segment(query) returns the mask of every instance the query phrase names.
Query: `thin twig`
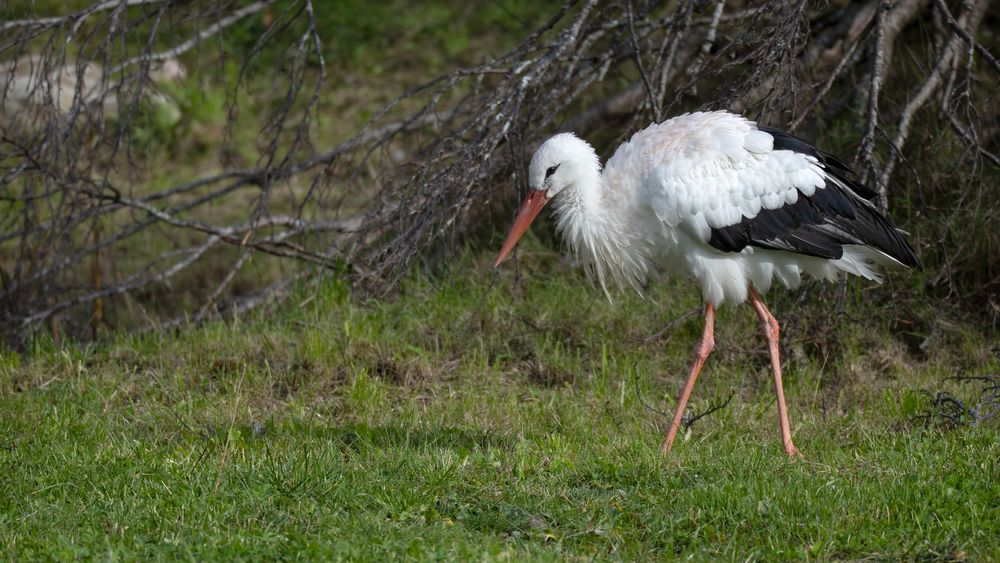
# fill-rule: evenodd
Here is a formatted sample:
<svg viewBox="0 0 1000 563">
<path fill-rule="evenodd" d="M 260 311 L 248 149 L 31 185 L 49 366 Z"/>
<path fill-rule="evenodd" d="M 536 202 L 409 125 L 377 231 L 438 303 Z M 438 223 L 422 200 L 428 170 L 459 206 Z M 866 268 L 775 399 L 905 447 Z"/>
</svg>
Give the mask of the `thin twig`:
<svg viewBox="0 0 1000 563">
<path fill-rule="evenodd" d="M 721 403 L 715 403 L 714 401 L 710 401 L 709 405 L 706 410 L 700 413 L 692 415 L 689 417 L 684 417 L 683 423 L 686 431 L 690 429 L 695 422 L 720 410 L 728 406 L 728 405 L 735 394 L 735 392 L 731 392 L 725 401 Z"/>
<path fill-rule="evenodd" d="M 897 161 L 896 154 L 902 153 L 903 146 L 909 135 L 911 126 L 915 115 L 929 99 L 941 83 L 944 76 L 956 62 L 959 45 L 962 41 L 962 37 L 956 32 L 939 57 L 936 64 L 901 114 L 896 135 L 892 142 L 894 152 L 890 154 L 878 180 L 880 190 L 884 190 L 894 170 Z M 960 17 L 961 24 L 969 27 L 976 28 L 985 10 L 986 0 L 979 0 L 976 2 L 966 1 L 964 13 Z"/>
<path fill-rule="evenodd" d="M 152 62 L 160 62 L 172 59 L 188 51 L 196 46 L 246 17 L 259 12 L 273 4 L 276 0 L 259 0 L 234 12 L 228 16 L 220 19 L 215 23 L 201 31 L 193 37 L 168 50 L 156 53 L 137 56 L 122 62 L 110 70 L 110 74 L 116 74 L 129 67 L 141 63 L 147 65 Z"/>
<path fill-rule="evenodd" d="M 119 8 L 162 3 L 168 0 L 107 0 L 95 4 L 77 13 L 65 16 L 58 16 L 42 18 L 27 18 L 0 23 L 0 31 L 21 27 L 58 27 L 69 21 L 79 21 L 95 13 Z"/>
</svg>

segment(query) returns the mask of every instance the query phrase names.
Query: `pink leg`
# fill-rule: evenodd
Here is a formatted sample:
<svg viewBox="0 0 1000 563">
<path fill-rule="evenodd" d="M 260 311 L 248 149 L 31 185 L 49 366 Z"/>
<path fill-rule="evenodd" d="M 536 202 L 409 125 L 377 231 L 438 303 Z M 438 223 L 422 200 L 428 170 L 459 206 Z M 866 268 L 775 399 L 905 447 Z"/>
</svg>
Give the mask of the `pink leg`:
<svg viewBox="0 0 1000 563">
<path fill-rule="evenodd" d="M 777 321 L 768 309 L 755 289 L 752 286 L 748 288 L 750 304 L 754 307 L 760 319 L 762 328 L 768 343 L 777 398 L 782 443 L 785 450 L 790 457 L 802 457 L 793 444 L 784 396 L 782 383 L 779 344 L 779 326 Z"/>
<path fill-rule="evenodd" d="M 678 402 L 677 409 L 661 446 L 662 455 L 668 455 L 684 414 L 686 405 L 689 399 L 698 375 L 707 357 L 714 347 L 714 334 L 715 312 L 712 303 L 706 303 L 705 310 L 705 321 L 703 334 L 701 342 L 695 349 L 693 365 Z"/>
</svg>

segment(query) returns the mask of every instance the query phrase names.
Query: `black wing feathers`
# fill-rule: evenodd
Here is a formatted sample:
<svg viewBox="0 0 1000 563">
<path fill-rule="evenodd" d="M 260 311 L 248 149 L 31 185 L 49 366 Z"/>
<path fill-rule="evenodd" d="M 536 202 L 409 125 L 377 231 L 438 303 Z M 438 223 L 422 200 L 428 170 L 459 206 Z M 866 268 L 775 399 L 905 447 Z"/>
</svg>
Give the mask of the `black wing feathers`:
<svg viewBox="0 0 1000 563">
<path fill-rule="evenodd" d="M 787 251 L 829 259 L 840 259 L 843 255 L 843 245 L 849 244 L 870 246 L 911 267 L 920 267 L 919 260 L 901 232 L 885 217 L 880 214 L 870 202 L 876 195 L 874 191 L 855 180 L 853 172 L 835 157 L 817 149 L 798 137 L 775 129 L 758 127 L 773 136 L 775 150 L 788 150 L 812 156 L 822 164 L 828 177 L 825 187 L 816 190 L 812 196 L 806 197 L 800 192 L 796 202 L 771 210 L 763 209 L 752 219 L 743 217 L 740 223 L 720 228 L 712 229 L 709 244 L 717 249 L 728 252 L 738 252 L 748 246 Z"/>
</svg>

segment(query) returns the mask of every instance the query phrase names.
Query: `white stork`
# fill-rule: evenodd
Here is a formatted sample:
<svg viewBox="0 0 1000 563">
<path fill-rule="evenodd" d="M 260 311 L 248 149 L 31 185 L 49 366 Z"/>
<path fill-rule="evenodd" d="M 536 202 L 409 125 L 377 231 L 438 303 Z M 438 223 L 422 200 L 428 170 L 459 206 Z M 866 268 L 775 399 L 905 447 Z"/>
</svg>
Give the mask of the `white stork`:
<svg viewBox="0 0 1000 563">
<path fill-rule="evenodd" d="M 530 189 L 495 263 L 499 267 L 542 208 L 551 200 L 557 216 L 557 228 L 606 293 L 609 278 L 621 288 L 631 286 L 640 290 L 650 276 L 661 273 L 689 277 L 700 283 L 705 303 L 703 336 L 695 351 L 694 364 L 678 400 L 677 409 L 662 443 L 662 453 L 669 452 L 697 377 L 714 344 L 714 309 L 724 303 L 750 302 L 759 317 L 769 348 L 780 421 L 782 445 L 789 456 L 799 455 L 792 440 L 782 386 L 779 352 L 779 325 L 759 295 L 768 291 L 774 278 L 790 289 L 799 285 L 803 273 L 831 281 L 846 273 L 881 282 L 879 266 L 921 266 L 902 232 L 871 203 L 876 193 L 854 179 L 854 175 L 841 161 L 786 132 L 764 127 L 732 113 L 718 111 L 684 114 L 638 132 L 616 150 L 602 172 L 599 157 L 591 145 L 571 133 L 556 134 L 541 145 L 531 160 L 528 175 Z"/>
</svg>

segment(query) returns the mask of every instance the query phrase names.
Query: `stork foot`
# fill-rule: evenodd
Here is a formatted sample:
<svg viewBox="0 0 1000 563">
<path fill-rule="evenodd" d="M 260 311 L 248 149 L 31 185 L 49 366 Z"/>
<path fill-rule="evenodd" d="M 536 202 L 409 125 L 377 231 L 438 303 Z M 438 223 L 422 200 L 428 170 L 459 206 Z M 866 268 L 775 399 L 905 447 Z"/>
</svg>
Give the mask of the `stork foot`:
<svg viewBox="0 0 1000 563">
<path fill-rule="evenodd" d="M 789 442 L 784 445 L 784 448 L 790 459 L 794 461 L 798 459 L 804 459 L 803 455 L 794 445 Z"/>
</svg>

